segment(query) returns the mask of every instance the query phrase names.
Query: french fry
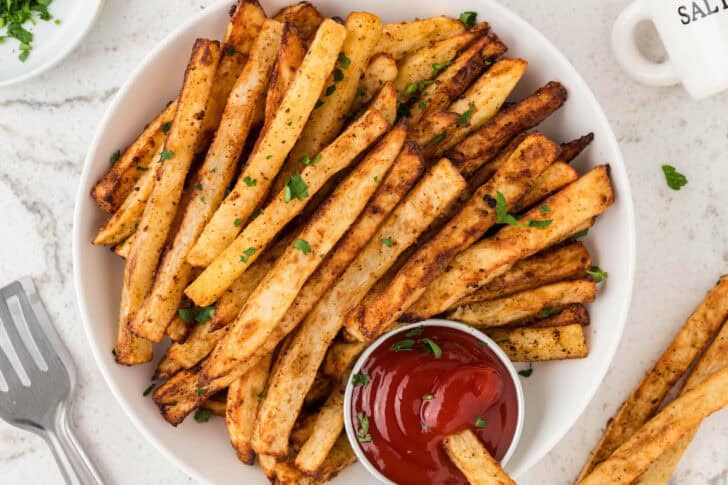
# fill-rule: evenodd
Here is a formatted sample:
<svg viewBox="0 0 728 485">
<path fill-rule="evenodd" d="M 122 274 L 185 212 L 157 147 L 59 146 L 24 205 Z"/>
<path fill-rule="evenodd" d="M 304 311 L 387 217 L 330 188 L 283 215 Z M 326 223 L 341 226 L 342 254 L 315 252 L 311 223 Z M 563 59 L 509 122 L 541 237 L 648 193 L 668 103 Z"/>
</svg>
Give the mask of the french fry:
<svg viewBox="0 0 728 485">
<path fill-rule="evenodd" d="M 524 326 L 532 328 L 540 328 L 561 327 L 573 324 L 578 324 L 582 326 L 587 326 L 590 322 L 590 318 L 587 309 L 581 304 L 572 304 L 566 306 L 555 314 L 548 312 L 549 316 L 540 315 L 535 319 L 527 321 Z"/>
<path fill-rule="evenodd" d="M 503 469 L 498 461 L 492 457 L 488 451 L 475 434 L 471 430 L 467 429 L 456 434 L 446 437 L 442 443 L 445 450 L 452 461 L 465 476 L 469 483 L 475 485 L 512 485 L 516 484 Z"/>
<path fill-rule="evenodd" d="M 391 55 L 396 61 L 422 48 L 430 46 L 435 43 L 461 33 L 465 30 L 463 24 L 457 20 L 444 16 L 438 16 L 425 19 L 398 23 L 384 24 L 383 34 L 376 47 L 375 52 L 381 52 Z"/>
<path fill-rule="evenodd" d="M 303 38 L 299 35 L 298 31 L 289 24 L 284 24 L 284 29 L 279 52 L 270 80 L 266 97 L 264 119 L 264 131 L 270 126 L 277 111 L 281 104 L 287 90 L 294 78 L 305 56 L 306 52 Z"/>
<path fill-rule="evenodd" d="M 146 169 L 156 159 L 155 155 L 163 144 L 168 130 L 177 109 L 177 101 L 174 100 L 148 124 L 134 142 L 121 154 L 108 171 L 94 186 L 91 191 L 91 195 L 102 210 L 113 214 L 120 210 L 129 196 L 133 194 L 140 178 L 146 173 Z M 94 244 L 107 244 L 96 242 Z"/>
<path fill-rule="evenodd" d="M 433 82 L 417 95 L 418 102 L 413 105 L 410 110 L 409 120 L 410 126 L 416 125 L 422 117 L 428 113 L 445 110 L 474 82 L 493 60 L 503 54 L 508 49 L 494 34 L 488 34 L 476 40 L 450 64 L 439 73 Z M 468 109 L 469 103 L 460 114 Z"/>
<path fill-rule="evenodd" d="M 445 227 L 413 254 L 383 291 L 350 313 L 350 320 L 345 323 L 347 329 L 355 328 L 368 339 L 372 339 L 400 317 L 403 313 L 447 267 L 456 255 L 477 241 L 497 220 L 495 206 L 496 197 L 501 193 L 509 207 L 522 197 L 533 185 L 536 179 L 558 156 L 558 147 L 541 134 L 533 134 L 524 140 L 508 161 L 491 181 L 479 188 L 462 208 Z"/>
<path fill-rule="evenodd" d="M 130 252 L 133 244 L 137 234 L 133 234 L 121 243 L 117 245 L 113 248 L 114 253 L 124 259 L 127 259 Z"/>
<path fill-rule="evenodd" d="M 459 301 L 453 308 L 471 303 L 492 300 L 522 291 L 536 288 L 562 280 L 585 276 L 585 270 L 591 266 L 590 256 L 586 248 L 582 243 L 576 242 L 549 249 L 518 262 L 504 274 L 494 279 Z"/>
<path fill-rule="evenodd" d="M 116 245 L 120 244 L 134 234 L 141 219 L 148 199 L 151 195 L 156 179 L 156 166 L 138 165 L 137 169 L 141 170 L 143 167 L 146 171 L 135 183 L 131 192 L 118 209 L 106 223 L 99 230 L 93 241 L 97 245 Z M 162 147 L 155 151 L 156 155 L 155 160 L 158 160 Z"/>
<path fill-rule="evenodd" d="M 308 409 L 315 408 L 319 408 L 331 393 L 334 384 L 330 378 L 322 373 L 318 371 L 313 383 L 306 394 L 303 406 Z"/>
<path fill-rule="evenodd" d="M 327 81 L 325 89 L 318 101 L 318 106 L 311 114 L 296 144 L 291 151 L 287 165 L 291 164 L 293 168 L 288 170 L 292 173 L 302 170 L 305 166 L 301 163 L 301 159 L 306 156 L 313 158 L 338 135 L 349 114 L 351 105 L 357 94 L 360 78 L 368 64 L 378 41 L 382 34 L 382 23 L 377 16 L 364 12 L 354 12 L 349 14 L 345 22 L 347 32 L 335 70 Z"/>
<path fill-rule="evenodd" d="M 267 478 L 272 482 L 275 478 L 275 468 L 277 464 L 277 458 L 266 455 L 258 455 L 258 462 Z"/>
<path fill-rule="evenodd" d="M 294 463 L 298 469 L 309 475 L 314 475 L 323 464 L 327 455 L 344 428 L 344 415 L 343 410 L 345 385 L 339 384 L 334 389 L 318 413 L 311 435 L 301 448 L 296 457 Z"/>
<path fill-rule="evenodd" d="M 443 64 L 451 62 L 459 52 L 466 48 L 470 43 L 486 34 L 489 28 L 488 24 L 484 22 L 462 33 L 440 41 L 429 47 L 425 47 L 402 59 L 394 86 L 402 101 L 406 101 L 420 82 L 430 80 L 433 76 L 433 64 Z"/>
<path fill-rule="evenodd" d="M 682 437 L 698 426 L 702 420 L 714 412 L 728 406 L 728 368 L 716 372 L 692 389 L 681 395 L 641 427 L 606 459 L 600 463 L 587 475 L 576 482 L 582 485 L 594 485 L 606 483 L 615 484 L 629 484 L 666 450 L 670 449 Z"/>
<path fill-rule="evenodd" d="M 225 417 L 228 436 L 239 459 L 245 464 L 254 465 L 255 453 L 250 445 L 250 440 L 260 401 L 266 386 L 272 355 L 268 357 L 264 358 L 246 374 L 231 384 L 228 390 Z"/>
<path fill-rule="evenodd" d="M 540 201 L 564 187 L 578 178 L 578 173 L 571 167 L 567 164 L 561 161 L 557 161 L 541 174 L 532 188 L 514 207 L 514 212 L 520 212 L 531 207 Z"/>
<path fill-rule="evenodd" d="M 299 470 L 293 465 L 287 462 L 280 462 L 275 467 L 276 484 L 280 485 L 316 485 L 324 483 L 333 478 L 341 471 L 349 465 L 356 461 L 356 456 L 350 446 L 347 437 L 342 434 L 337 440 L 320 468 L 314 477 L 307 476 Z"/>
<path fill-rule="evenodd" d="M 371 239 L 378 227 L 420 176 L 424 168 L 424 161 L 418 156 L 400 156 L 357 220 L 338 243 L 336 247 L 306 283 L 264 346 L 258 353 L 259 357 L 271 352 L 280 341 L 298 325 L 354 258 L 362 247 Z M 166 420 L 173 424 L 177 424 L 199 404 L 200 400 L 195 391 L 198 387 L 199 373 L 185 372 L 176 375 L 155 392 L 154 398 Z M 389 133 L 367 157 L 396 158 L 406 137 L 406 129 L 402 124 Z M 210 394 L 228 386 L 232 380 L 244 374 L 250 367 L 254 359 L 239 368 L 228 377 L 211 382 L 205 387 Z"/>
<path fill-rule="evenodd" d="M 222 401 L 218 401 L 214 399 L 208 399 L 202 403 L 200 407 L 212 411 L 213 415 L 223 417 L 225 417 L 226 413 L 226 403 Z"/>
<path fill-rule="evenodd" d="M 307 414 L 301 413 L 291 433 L 291 445 L 294 450 L 299 450 L 309 438 L 313 432 L 314 426 L 317 418 L 317 414 Z"/>
<path fill-rule="evenodd" d="M 118 364 L 133 365 L 150 361 L 152 357 L 151 342 L 134 336 L 129 326 L 152 286 L 154 274 L 163 247 L 176 212 L 185 179 L 194 155 L 194 151 L 200 134 L 201 120 L 209 95 L 217 62 L 220 56 L 220 48 L 217 42 L 202 39 L 195 42 L 187 69 L 176 116 L 177 122 L 171 128 L 158 163 L 163 162 L 157 170 L 157 180 L 145 209 L 126 265 L 120 306 L 119 331 L 115 348 L 115 356 Z"/>
<path fill-rule="evenodd" d="M 310 163 L 297 178 L 299 189 L 298 195 L 291 195 L 291 185 L 286 185 L 264 210 L 262 214 L 247 225 L 243 231 L 185 290 L 188 297 L 201 307 L 214 303 L 234 281 L 253 263 L 279 231 L 297 215 L 301 212 L 308 201 L 330 178 L 347 166 L 389 128 L 390 124 L 377 110 L 369 110 L 362 117 L 355 121 L 335 140 L 318 155 L 319 160 Z M 294 175 L 290 180 L 294 181 Z"/>
<path fill-rule="evenodd" d="M 260 409 L 253 440 L 254 449 L 260 453 L 282 456 L 286 454 L 288 446 L 288 438 L 301 405 L 302 397 L 310 386 L 323 359 L 327 348 L 342 325 L 345 314 L 357 304 L 372 286 L 396 260 L 399 255 L 416 240 L 438 213 L 442 212 L 464 187 L 464 181 L 447 160 L 443 159 L 430 170 L 392 213 L 335 284 L 319 301 L 300 326 L 275 373 L 271 377 L 269 391 Z M 419 156 L 415 146 L 407 145 L 401 156 Z M 390 244 L 383 243 L 385 238 Z"/>
<path fill-rule="evenodd" d="M 252 48 L 249 60 L 233 88 L 214 140 L 196 177 L 195 196 L 189 201 L 171 246 L 166 252 L 157 271 L 153 287 L 131 324 L 132 331 L 138 336 L 156 342 L 162 341 L 165 330 L 178 308 L 191 274 L 191 267 L 186 259 L 191 248 L 215 210 L 222 201 L 226 190 L 232 179 L 250 129 L 256 106 L 262 104 L 269 77 L 279 49 L 283 32 L 283 25 L 273 20 L 265 20 Z"/>
<path fill-rule="evenodd" d="M 561 155 L 560 159 L 566 163 L 570 162 L 574 159 L 591 144 L 594 138 L 594 133 L 589 133 L 571 141 L 561 144 Z"/>
<path fill-rule="evenodd" d="M 464 140 L 455 147 L 445 153 L 467 178 L 483 165 L 490 160 L 516 135 L 537 125 L 563 105 L 567 97 L 567 90 L 559 82 L 550 82 L 534 93 L 521 101 L 502 110 L 487 123 Z"/>
<path fill-rule="evenodd" d="M 469 175 L 468 182 L 470 187 L 476 188 L 487 182 L 500 167 L 508 160 L 515 150 L 529 134 L 528 132 L 522 132 L 514 137 L 505 147 L 501 149 L 493 159 L 483 165 L 475 172 Z"/>
<path fill-rule="evenodd" d="M 579 475 L 579 480 L 584 479 L 601 462 L 605 460 L 618 448 L 639 430 L 657 410 L 660 404 L 673 385 L 680 379 L 703 348 L 716 333 L 728 316 L 728 277 L 723 276 L 691 315 L 663 354 L 643 378 L 638 386 L 625 401 L 615 415 L 609 422 L 605 431 L 597 446 L 593 449 L 587 462 Z"/>
<path fill-rule="evenodd" d="M 227 335 L 222 339 L 206 362 L 200 377 L 200 384 L 203 385 L 232 371 L 238 363 L 250 358 L 274 331 L 306 281 L 320 264 L 323 258 L 360 214 L 377 187 L 372 179 L 384 177 L 395 160 L 388 157 L 366 157 L 336 189 L 314 214 L 291 247 L 287 249 L 246 302 Z M 375 111 L 376 117 L 382 117 Z"/>
<path fill-rule="evenodd" d="M 571 236 L 594 217 L 603 212 L 613 203 L 614 196 L 607 166 L 601 165 L 544 201 L 552 209 L 547 218 L 538 207 L 525 214 L 524 220 L 540 220 L 551 219 L 552 223 L 545 228 L 510 226 L 503 229 L 495 236 L 479 242 L 457 256 L 452 262 L 450 271 L 439 276 L 407 311 L 403 317 L 408 321 L 420 320 L 441 313 L 469 294 L 505 272 L 516 262 Z"/>
<path fill-rule="evenodd" d="M 347 30 L 335 21 L 327 19 L 321 25 L 292 83 L 289 87 L 271 124 L 262 132 L 233 189 L 214 214 L 190 252 L 188 260 L 192 266 L 206 266 L 232 242 L 243 227 L 234 225 L 237 220 L 246 221 L 265 195 L 272 181 L 301 132 L 306 121 L 311 112 L 328 75 L 332 70 Z"/>
<path fill-rule="evenodd" d="M 489 328 L 485 333 L 495 341 L 513 362 L 529 362 L 583 358 L 587 356 L 588 352 L 582 325 L 578 323 L 554 327 L 524 327 L 511 329 Z"/>
<path fill-rule="evenodd" d="M 185 322 L 179 317 L 174 317 L 168 326 L 165 333 L 173 342 L 178 343 L 183 342 L 186 338 L 189 332 L 189 328 Z"/>
<path fill-rule="evenodd" d="M 386 54 L 380 53 L 373 56 L 363 74 L 357 90 L 357 95 L 352 104 L 349 113 L 352 114 L 357 113 L 367 104 L 371 101 L 374 97 L 386 84 L 395 80 L 398 72 L 396 61 L 390 56 Z"/>
<path fill-rule="evenodd" d="M 368 344 L 361 342 L 338 342 L 331 345 L 328 350 L 322 366 L 323 373 L 328 376 L 335 379 L 340 379 L 344 377 L 349 366 L 363 351 Z"/>
<path fill-rule="evenodd" d="M 284 8 L 275 15 L 274 19 L 292 25 L 303 37 L 308 43 L 315 35 L 317 30 L 324 19 L 320 12 L 309 2 L 301 2 Z"/>
<path fill-rule="evenodd" d="M 447 313 L 448 318 L 481 328 L 503 326 L 535 317 L 542 313 L 558 309 L 570 304 L 592 302 L 596 296 L 596 286 L 594 282 L 586 279 L 554 283 L 534 289 L 527 290 L 497 299 L 467 304 Z"/>
<path fill-rule="evenodd" d="M 687 379 L 684 387 L 681 391 L 681 395 L 693 389 L 714 373 L 728 368 L 728 324 L 724 323 L 715 339 L 700 358 Z M 674 445 L 662 453 L 639 478 L 631 483 L 642 485 L 663 484 L 667 482 L 679 462 L 682 455 L 689 445 L 698 429 L 697 427 L 691 430 Z"/>
<path fill-rule="evenodd" d="M 522 59 L 513 59 L 507 58 L 498 61 L 492 66 L 465 92 L 463 96 L 452 104 L 447 110 L 460 115 L 456 123 L 446 134 L 445 139 L 428 144 L 427 153 L 431 156 L 438 156 L 459 143 L 469 134 L 479 128 L 497 114 L 503 104 L 525 72 L 528 63 Z"/>
</svg>

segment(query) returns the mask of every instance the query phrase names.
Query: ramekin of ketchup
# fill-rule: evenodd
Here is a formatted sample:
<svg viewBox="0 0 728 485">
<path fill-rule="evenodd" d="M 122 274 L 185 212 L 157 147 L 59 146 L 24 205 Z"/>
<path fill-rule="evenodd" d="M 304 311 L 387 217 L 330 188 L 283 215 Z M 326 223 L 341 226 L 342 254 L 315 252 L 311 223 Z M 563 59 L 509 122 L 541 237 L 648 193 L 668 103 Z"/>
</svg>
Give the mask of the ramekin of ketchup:
<svg viewBox="0 0 728 485">
<path fill-rule="evenodd" d="M 468 428 L 474 432 L 492 455 L 504 465 L 515 450 L 523 423 L 523 394 L 516 371 L 507 357 L 493 341 L 478 330 L 459 323 L 443 320 L 429 320 L 396 329 L 381 336 L 370 345 L 354 366 L 345 394 L 344 410 L 346 433 L 359 460 L 380 482 L 402 484 L 467 484 L 465 477 L 448 458 L 441 444 L 446 436 Z"/>
</svg>

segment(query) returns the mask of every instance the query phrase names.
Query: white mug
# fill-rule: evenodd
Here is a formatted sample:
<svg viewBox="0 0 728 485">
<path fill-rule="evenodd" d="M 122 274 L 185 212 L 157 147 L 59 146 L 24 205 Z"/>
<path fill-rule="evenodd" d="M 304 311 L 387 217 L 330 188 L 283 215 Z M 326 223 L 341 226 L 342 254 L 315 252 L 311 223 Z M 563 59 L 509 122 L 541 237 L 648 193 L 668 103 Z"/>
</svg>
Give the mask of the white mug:
<svg viewBox="0 0 728 485">
<path fill-rule="evenodd" d="M 614 26 L 612 36 L 613 49 L 618 60 L 625 71 L 639 82 L 653 86 L 668 86 L 682 83 L 692 97 L 699 99 L 710 96 L 728 88 L 728 0 L 635 0 L 621 13 Z M 645 58 L 635 45 L 634 30 L 638 23 L 648 20 L 654 23 L 669 57 L 665 62 L 655 63 Z"/>
</svg>

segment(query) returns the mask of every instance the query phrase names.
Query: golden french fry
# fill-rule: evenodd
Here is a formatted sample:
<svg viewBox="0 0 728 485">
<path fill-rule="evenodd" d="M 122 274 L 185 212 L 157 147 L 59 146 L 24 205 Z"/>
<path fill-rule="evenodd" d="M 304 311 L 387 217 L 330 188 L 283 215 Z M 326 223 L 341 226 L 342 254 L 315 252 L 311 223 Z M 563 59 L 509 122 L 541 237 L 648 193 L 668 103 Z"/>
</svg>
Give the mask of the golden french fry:
<svg viewBox="0 0 728 485">
<path fill-rule="evenodd" d="M 301 2 L 284 8 L 275 15 L 274 19 L 283 22 L 287 23 L 296 28 L 307 42 L 313 38 L 317 30 L 324 19 L 323 15 L 309 2 Z"/>
<path fill-rule="evenodd" d="M 625 401 L 615 415 L 609 422 L 605 431 L 597 446 L 593 449 L 587 462 L 580 473 L 579 480 L 591 473 L 595 466 L 606 459 L 641 428 L 655 412 L 670 389 L 680 379 L 703 348 L 716 333 L 728 316 L 728 277 L 723 276 L 691 315 L 660 358 L 646 374 L 638 386 Z"/>
<path fill-rule="evenodd" d="M 297 73 L 288 89 L 272 122 L 260 136 L 232 191 L 219 207 L 203 231 L 188 257 L 188 261 L 194 266 L 206 266 L 231 243 L 242 229 L 242 225 L 235 226 L 236 220 L 247 221 L 266 193 L 272 181 L 301 132 L 324 84 L 335 63 L 347 30 L 335 21 L 327 19 L 321 25 Z"/>
<path fill-rule="evenodd" d="M 284 24 L 284 28 L 279 52 L 270 80 L 266 97 L 264 119 L 264 130 L 271 126 L 274 117 L 284 97 L 286 92 L 297 72 L 305 56 L 306 52 L 304 41 L 296 29 L 289 24 Z"/>
<path fill-rule="evenodd" d="M 424 19 L 398 23 L 384 24 L 383 34 L 377 45 L 375 52 L 381 52 L 391 55 L 395 60 L 399 60 L 421 48 L 429 46 L 437 42 L 462 33 L 465 29 L 462 23 L 446 16 L 440 16 Z"/>
<path fill-rule="evenodd" d="M 189 328 L 185 322 L 179 317 L 172 318 L 172 320 L 166 330 L 166 334 L 173 342 L 178 343 L 183 342 L 186 338 L 189 332 Z"/>
<path fill-rule="evenodd" d="M 223 417 L 225 417 L 226 411 L 226 403 L 222 401 L 219 401 L 215 399 L 208 399 L 202 403 L 199 407 L 212 411 L 213 415 Z"/>
<path fill-rule="evenodd" d="M 281 43 L 283 25 L 273 20 L 265 20 L 251 51 L 250 58 L 232 90 L 216 135 L 204 161 L 197 174 L 194 195 L 186 207 L 172 244 L 166 251 L 156 275 L 153 287 L 131 324 L 131 329 L 136 335 L 155 342 L 161 341 L 165 330 L 178 308 L 191 273 L 191 267 L 187 261 L 187 257 L 193 245 L 215 210 L 222 201 L 226 190 L 233 177 L 252 123 L 255 107 L 263 103 L 266 86 Z"/>
<path fill-rule="evenodd" d="M 499 462 L 493 458 L 483 444 L 471 430 L 467 429 L 456 434 L 446 437 L 442 444 L 451 460 L 465 476 L 470 484 L 477 485 L 517 485 L 502 468 Z"/>
<path fill-rule="evenodd" d="M 400 317 L 409 306 L 417 300 L 431 283 L 444 271 L 455 256 L 477 241 L 497 220 L 495 204 L 499 193 L 510 207 L 532 187 L 536 179 L 557 157 L 559 148 L 542 134 L 533 134 L 526 138 L 506 164 L 496 174 L 491 181 L 479 188 L 448 224 L 413 254 L 383 291 L 350 313 L 351 320 L 345 323 L 347 329 L 355 328 L 368 339 L 372 339 Z"/>
<path fill-rule="evenodd" d="M 115 213 L 120 210 L 127 199 L 135 193 L 134 188 L 139 185 L 138 181 L 147 171 L 152 162 L 157 159 L 155 155 L 163 144 L 177 108 L 177 101 L 174 100 L 153 120 L 148 124 L 134 142 L 121 154 L 108 171 L 94 186 L 91 191 L 91 195 L 100 207 L 106 212 Z M 94 241 L 95 244 L 111 244 Z"/>
<path fill-rule="evenodd" d="M 390 56 L 386 54 L 381 53 L 373 55 L 363 74 L 357 90 L 357 95 L 352 104 L 350 109 L 349 114 L 353 114 L 357 113 L 372 100 L 377 93 L 380 92 L 384 85 L 395 80 L 398 72 L 396 61 Z"/>
<path fill-rule="evenodd" d="M 501 348 L 505 352 L 509 359 L 515 362 L 529 362 L 583 358 L 587 356 L 588 352 L 582 325 L 578 323 L 553 327 L 524 327 L 511 329 L 489 328 L 486 332 Z"/>
<path fill-rule="evenodd" d="M 296 457 L 294 463 L 297 468 L 307 474 L 314 475 L 323 464 L 324 460 L 344 428 L 344 419 L 343 410 L 345 386 L 340 384 L 335 388 L 321 408 L 317 415 L 311 435 L 301 448 Z"/>
<path fill-rule="evenodd" d="M 532 188 L 514 207 L 514 212 L 520 212 L 531 207 L 552 194 L 574 181 L 578 178 L 578 173 L 571 167 L 567 164 L 561 161 L 557 161 L 541 174 Z"/>
<path fill-rule="evenodd" d="M 328 376 L 335 379 L 340 379 L 344 377 L 347 370 L 352 362 L 354 362 L 367 346 L 367 344 L 362 342 L 339 342 L 331 345 L 328 350 L 322 366 L 323 373 Z"/>
<path fill-rule="evenodd" d="M 226 427 L 230 441 L 240 461 L 249 465 L 254 465 L 255 453 L 250 445 L 251 436 L 260 401 L 264 392 L 268 376 L 272 355 L 264 358 L 246 374 L 231 384 L 228 390 L 225 416 L 226 420 Z"/>
<path fill-rule="evenodd" d="M 541 314 L 558 309 L 570 304 L 592 302 L 596 296 L 596 286 L 594 281 L 584 279 L 554 283 L 493 300 L 467 304 L 447 313 L 448 318 L 481 328 L 502 326 L 533 318 Z"/>
<path fill-rule="evenodd" d="M 467 177 L 468 181 L 470 187 L 476 188 L 487 182 L 500 167 L 508 160 L 515 150 L 529 134 L 528 132 L 522 132 L 514 137 L 506 146 L 501 149 L 493 159 L 481 166 L 478 170 Z"/>
<path fill-rule="evenodd" d="M 594 133 L 589 133 L 571 141 L 561 144 L 561 152 L 560 159 L 566 163 L 570 162 L 575 158 L 590 145 L 594 138 Z"/>
<path fill-rule="evenodd" d="M 308 200 L 332 177 L 351 163 L 387 130 L 391 124 L 376 110 L 369 110 L 363 116 L 352 123 L 337 139 L 311 160 L 301 174 L 293 174 L 284 189 L 264 208 L 261 215 L 249 223 L 241 233 L 185 290 L 185 294 L 199 306 L 205 306 L 214 303 L 236 279 L 242 275 L 283 227 L 302 211 Z"/>
<path fill-rule="evenodd" d="M 518 262 L 504 274 L 494 279 L 459 301 L 452 308 L 475 302 L 491 300 L 499 298 L 522 291 L 537 288 L 541 286 L 563 280 L 585 276 L 585 270 L 591 266 L 590 256 L 586 248 L 582 243 L 575 242 L 547 250 Z"/>
<path fill-rule="evenodd" d="M 525 322 L 525 326 L 532 328 L 540 328 L 561 327 L 573 324 L 578 324 L 582 326 L 587 326 L 590 322 L 590 318 L 587 309 L 581 304 L 572 304 L 566 306 L 556 313 L 546 312 L 536 318 Z"/>
<path fill-rule="evenodd" d="M 714 412 L 728 406 L 728 367 L 713 374 L 698 385 L 680 396 L 642 426 L 606 459 L 600 463 L 588 474 L 577 482 L 581 485 L 618 484 L 629 484 L 643 472 L 657 458 L 676 443 L 686 434 L 699 425 L 702 420 Z"/>
<path fill-rule="evenodd" d="M 315 477 L 307 476 L 299 470 L 293 464 L 286 462 L 276 463 L 275 470 L 276 483 L 283 485 L 318 485 L 332 479 L 341 471 L 349 465 L 356 461 L 356 456 L 350 446 L 346 436 L 342 434 L 336 441 L 321 467 L 317 472 Z"/>
<path fill-rule="evenodd" d="M 567 90 L 559 82 L 550 82 L 534 93 L 521 101 L 502 110 L 480 129 L 476 131 L 452 149 L 448 150 L 446 154 L 467 178 L 495 156 L 514 136 L 535 126 L 563 105 L 567 97 Z"/>
<path fill-rule="evenodd" d="M 121 243 L 117 245 L 113 248 L 114 253 L 124 259 L 127 259 L 130 252 L 133 244 L 137 234 L 133 234 Z"/>
<path fill-rule="evenodd" d="M 190 167 L 200 132 L 201 120 L 209 96 L 220 51 L 219 43 L 200 38 L 194 45 L 186 74 L 175 119 L 179 120 L 171 128 L 159 160 L 153 163 L 160 164 L 157 170 L 157 180 L 143 214 L 125 269 L 119 316 L 119 332 L 115 349 L 117 363 L 132 365 L 147 362 L 152 358 L 151 342 L 133 335 L 129 325 L 143 302 L 152 285 L 157 264 L 179 203 L 185 178 Z"/>
<path fill-rule="evenodd" d="M 275 373 L 272 374 L 269 392 L 262 404 L 253 439 L 253 446 L 256 451 L 277 456 L 285 455 L 288 448 L 288 438 L 302 403 L 302 397 L 310 387 L 330 343 L 342 325 L 345 314 L 357 304 L 371 287 L 387 270 L 407 247 L 412 245 L 438 213 L 442 212 L 464 187 L 465 182 L 448 161 L 443 159 L 430 170 L 392 213 L 369 242 L 361 251 L 332 288 L 322 297 L 300 326 Z M 408 144 L 401 156 L 419 157 L 416 147 Z"/>
<path fill-rule="evenodd" d="M 451 264 L 451 270 L 437 278 L 403 316 L 408 321 L 420 320 L 441 313 L 469 294 L 505 272 L 516 262 L 571 236 L 585 223 L 606 210 L 613 202 L 614 196 L 607 166 L 599 166 L 544 201 L 552 210 L 546 215 L 537 207 L 526 213 L 522 220 L 553 220 L 547 227 L 532 227 L 508 226 L 492 237 L 479 242 L 457 256 Z"/>
</svg>

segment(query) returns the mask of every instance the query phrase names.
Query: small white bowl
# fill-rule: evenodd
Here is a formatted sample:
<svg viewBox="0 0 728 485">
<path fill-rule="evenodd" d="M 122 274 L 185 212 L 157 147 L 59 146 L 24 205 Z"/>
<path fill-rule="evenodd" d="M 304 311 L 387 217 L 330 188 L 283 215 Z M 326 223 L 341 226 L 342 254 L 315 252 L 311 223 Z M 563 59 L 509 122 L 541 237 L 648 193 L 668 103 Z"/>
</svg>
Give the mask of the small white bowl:
<svg viewBox="0 0 728 485">
<path fill-rule="evenodd" d="M 351 376 L 359 372 L 374 351 L 380 347 L 382 343 L 390 337 L 418 327 L 444 327 L 454 329 L 470 335 L 482 342 L 494 353 L 507 370 L 516 390 L 517 408 L 518 412 L 516 426 L 511 442 L 507 451 L 500 461 L 502 467 L 507 470 L 507 463 L 517 448 L 524 422 L 524 394 L 518 374 L 513 364 L 499 346 L 489 337 L 475 328 L 453 321 L 441 319 L 430 319 L 410 324 L 383 334 L 368 346 L 358 359 L 353 368 L 345 391 L 344 404 L 345 430 L 349 441 L 359 461 L 368 472 L 380 482 L 389 485 L 397 484 L 386 477 L 370 462 L 360 446 L 351 418 L 351 400 L 354 387 L 351 383 Z"/>
</svg>

